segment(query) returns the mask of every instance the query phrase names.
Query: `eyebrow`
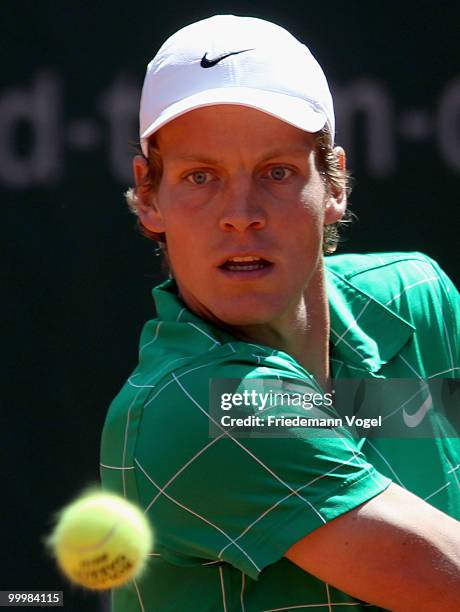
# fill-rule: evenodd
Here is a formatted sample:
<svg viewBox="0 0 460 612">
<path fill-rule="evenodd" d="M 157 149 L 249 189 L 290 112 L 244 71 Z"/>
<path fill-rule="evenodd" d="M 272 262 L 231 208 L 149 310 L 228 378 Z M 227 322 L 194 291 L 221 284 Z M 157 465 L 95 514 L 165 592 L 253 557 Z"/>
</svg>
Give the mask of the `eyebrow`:
<svg viewBox="0 0 460 612">
<path fill-rule="evenodd" d="M 294 147 L 290 148 L 280 148 L 274 149 L 265 154 L 258 162 L 264 162 L 278 157 L 289 156 L 299 156 L 301 155 L 307 157 L 308 151 L 307 147 L 302 148 L 300 147 Z M 221 164 L 223 160 L 204 155 L 191 153 L 191 154 L 172 156 L 171 161 L 193 161 L 213 165 L 217 165 Z"/>
</svg>

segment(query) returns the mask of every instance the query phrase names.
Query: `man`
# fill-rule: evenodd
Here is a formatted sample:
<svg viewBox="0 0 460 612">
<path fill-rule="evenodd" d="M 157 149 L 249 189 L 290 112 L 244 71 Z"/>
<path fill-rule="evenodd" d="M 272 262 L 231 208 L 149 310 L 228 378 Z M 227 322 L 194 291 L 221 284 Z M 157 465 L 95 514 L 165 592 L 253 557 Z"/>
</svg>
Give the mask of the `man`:
<svg viewBox="0 0 460 612">
<path fill-rule="evenodd" d="M 113 611 L 259 611 L 382 607 L 394 610 L 457 610 L 460 599 L 460 537 L 459 442 L 437 396 L 430 393 L 426 380 L 459 374 L 458 293 L 436 263 L 420 253 L 323 256 L 335 250 L 337 226 L 345 216 L 347 195 L 345 152 L 333 146 L 335 114 L 325 75 L 306 47 L 280 27 L 262 20 L 225 15 L 213 17 L 185 27 L 167 40 L 147 69 L 140 109 L 142 154 L 133 159 L 136 188 L 127 193 L 130 205 L 137 214 L 144 233 L 161 243 L 170 269 L 170 279 L 153 290 L 158 317 L 145 325 L 140 342 L 139 365 L 109 409 L 102 440 L 101 473 L 103 485 L 137 502 L 151 520 L 157 539 L 147 573 L 136 582 L 112 594 Z M 410 427 L 423 419 L 431 434 L 422 438 L 355 438 L 337 426 L 321 436 L 320 427 L 286 427 L 283 435 L 237 435 L 237 427 L 220 419 L 208 382 L 236 381 L 239 391 L 254 383 L 302 386 L 325 397 L 333 394 L 338 379 L 415 379 L 419 390 L 410 396 L 398 387 L 376 402 L 380 415 L 403 417 Z M 274 406 L 271 416 L 305 416 L 304 407 Z M 345 396 L 337 395 L 332 411 L 348 404 Z M 250 404 L 246 413 L 256 419 L 260 406 Z"/>
</svg>

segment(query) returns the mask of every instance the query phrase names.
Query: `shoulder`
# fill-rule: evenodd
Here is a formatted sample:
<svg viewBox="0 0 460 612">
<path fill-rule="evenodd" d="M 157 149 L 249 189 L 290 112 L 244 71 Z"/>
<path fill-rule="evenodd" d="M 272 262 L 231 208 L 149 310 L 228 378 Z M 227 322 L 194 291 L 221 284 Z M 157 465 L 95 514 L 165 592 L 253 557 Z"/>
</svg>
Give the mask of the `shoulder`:
<svg viewBox="0 0 460 612">
<path fill-rule="evenodd" d="M 211 409 L 212 389 L 238 392 L 255 380 L 291 380 L 299 382 L 320 391 L 313 377 L 288 354 L 265 346 L 235 340 L 202 349 L 192 354 L 185 342 L 183 354 L 176 350 L 171 359 L 166 350 L 154 351 L 151 345 L 137 368 L 129 378 L 112 402 L 106 418 L 103 439 L 118 437 L 120 445 L 124 445 L 125 433 L 128 423 L 132 436 L 142 427 L 148 426 L 158 434 L 164 425 L 168 428 L 179 424 L 187 438 L 194 432 L 207 435 L 202 426 L 207 427 L 202 419 Z M 117 433 L 109 436 L 110 431 Z"/>
<path fill-rule="evenodd" d="M 380 253 L 358 254 L 344 254 L 331 256 L 326 259 L 326 268 L 349 280 L 360 283 L 371 282 L 377 278 L 384 278 L 390 281 L 402 275 L 410 275 L 414 277 L 419 277 L 425 271 L 430 271 L 434 264 L 437 265 L 430 257 L 423 253 L 417 252 L 396 252 Z"/>
<path fill-rule="evenodd" d="M 210 396 L 210 385 L 215 384 L 218 388 L 220 381 L 230 381 L 235 390 L 254 380 L 288 380 L 303 381 L 311 386 L 316 384 L 310 374 L 303 368 L 288 354 L 265 346 L 243 342 L 235 341 L 219 345 L 211 352 L 197 354 L 183 363 L 178 363 L 165 372 L 162 378 L 156 380 L 154 387 L 143 400 L 146 405 L 156 402 L 162 405 L 169 404 L 177 405 L 179 398 L 182 402 L 198 404 L 208 407 Z"/>
</svg>

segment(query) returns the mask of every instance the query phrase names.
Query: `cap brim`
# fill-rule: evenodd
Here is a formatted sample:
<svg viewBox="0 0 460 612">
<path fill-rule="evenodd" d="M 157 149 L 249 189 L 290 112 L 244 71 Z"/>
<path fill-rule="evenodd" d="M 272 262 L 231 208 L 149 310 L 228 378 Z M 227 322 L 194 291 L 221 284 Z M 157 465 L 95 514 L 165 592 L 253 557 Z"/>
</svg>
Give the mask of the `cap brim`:
<svg viewBox="0 0 460 612">
<path fill-rule="evenodd" d="M 280 93 L 256 89 L 236 87 L 227 87 L 203 91 L 176 102 L 163 111 L 141 134 L 141 144 L 144 155 L 148 155 L 147 144 L 147 138 L 169 122 L 190 111 L 202 107 L 219 104 L 232 104 L 245 106 L 257 109 L 307 132 L 317 132 L 325 126 L 327 119 L 325 112 L 310 104 L 306 100 Z"/>
</svg>

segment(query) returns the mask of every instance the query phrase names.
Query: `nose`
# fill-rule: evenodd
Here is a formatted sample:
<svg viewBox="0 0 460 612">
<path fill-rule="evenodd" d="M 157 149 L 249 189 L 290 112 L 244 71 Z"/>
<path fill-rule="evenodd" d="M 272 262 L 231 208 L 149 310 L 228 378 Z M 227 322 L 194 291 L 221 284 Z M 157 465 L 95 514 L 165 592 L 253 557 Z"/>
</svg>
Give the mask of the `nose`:
<svg viewBox="0 0 460 612">
<path fill-rule="evenodd" d="M 222 206 L 222 210 L 219 220 L 219 225 L 222 230 L 227 232 L 232 231 L 244 232 L 249 229 L 259 230 L 265 227 L 267 221 L 266 212 L 260 201 L 260 196 L 252 186 L 249 180 L 241 180 L 235 181 L 232 186 L 227 189 Z"/>
</svg>

